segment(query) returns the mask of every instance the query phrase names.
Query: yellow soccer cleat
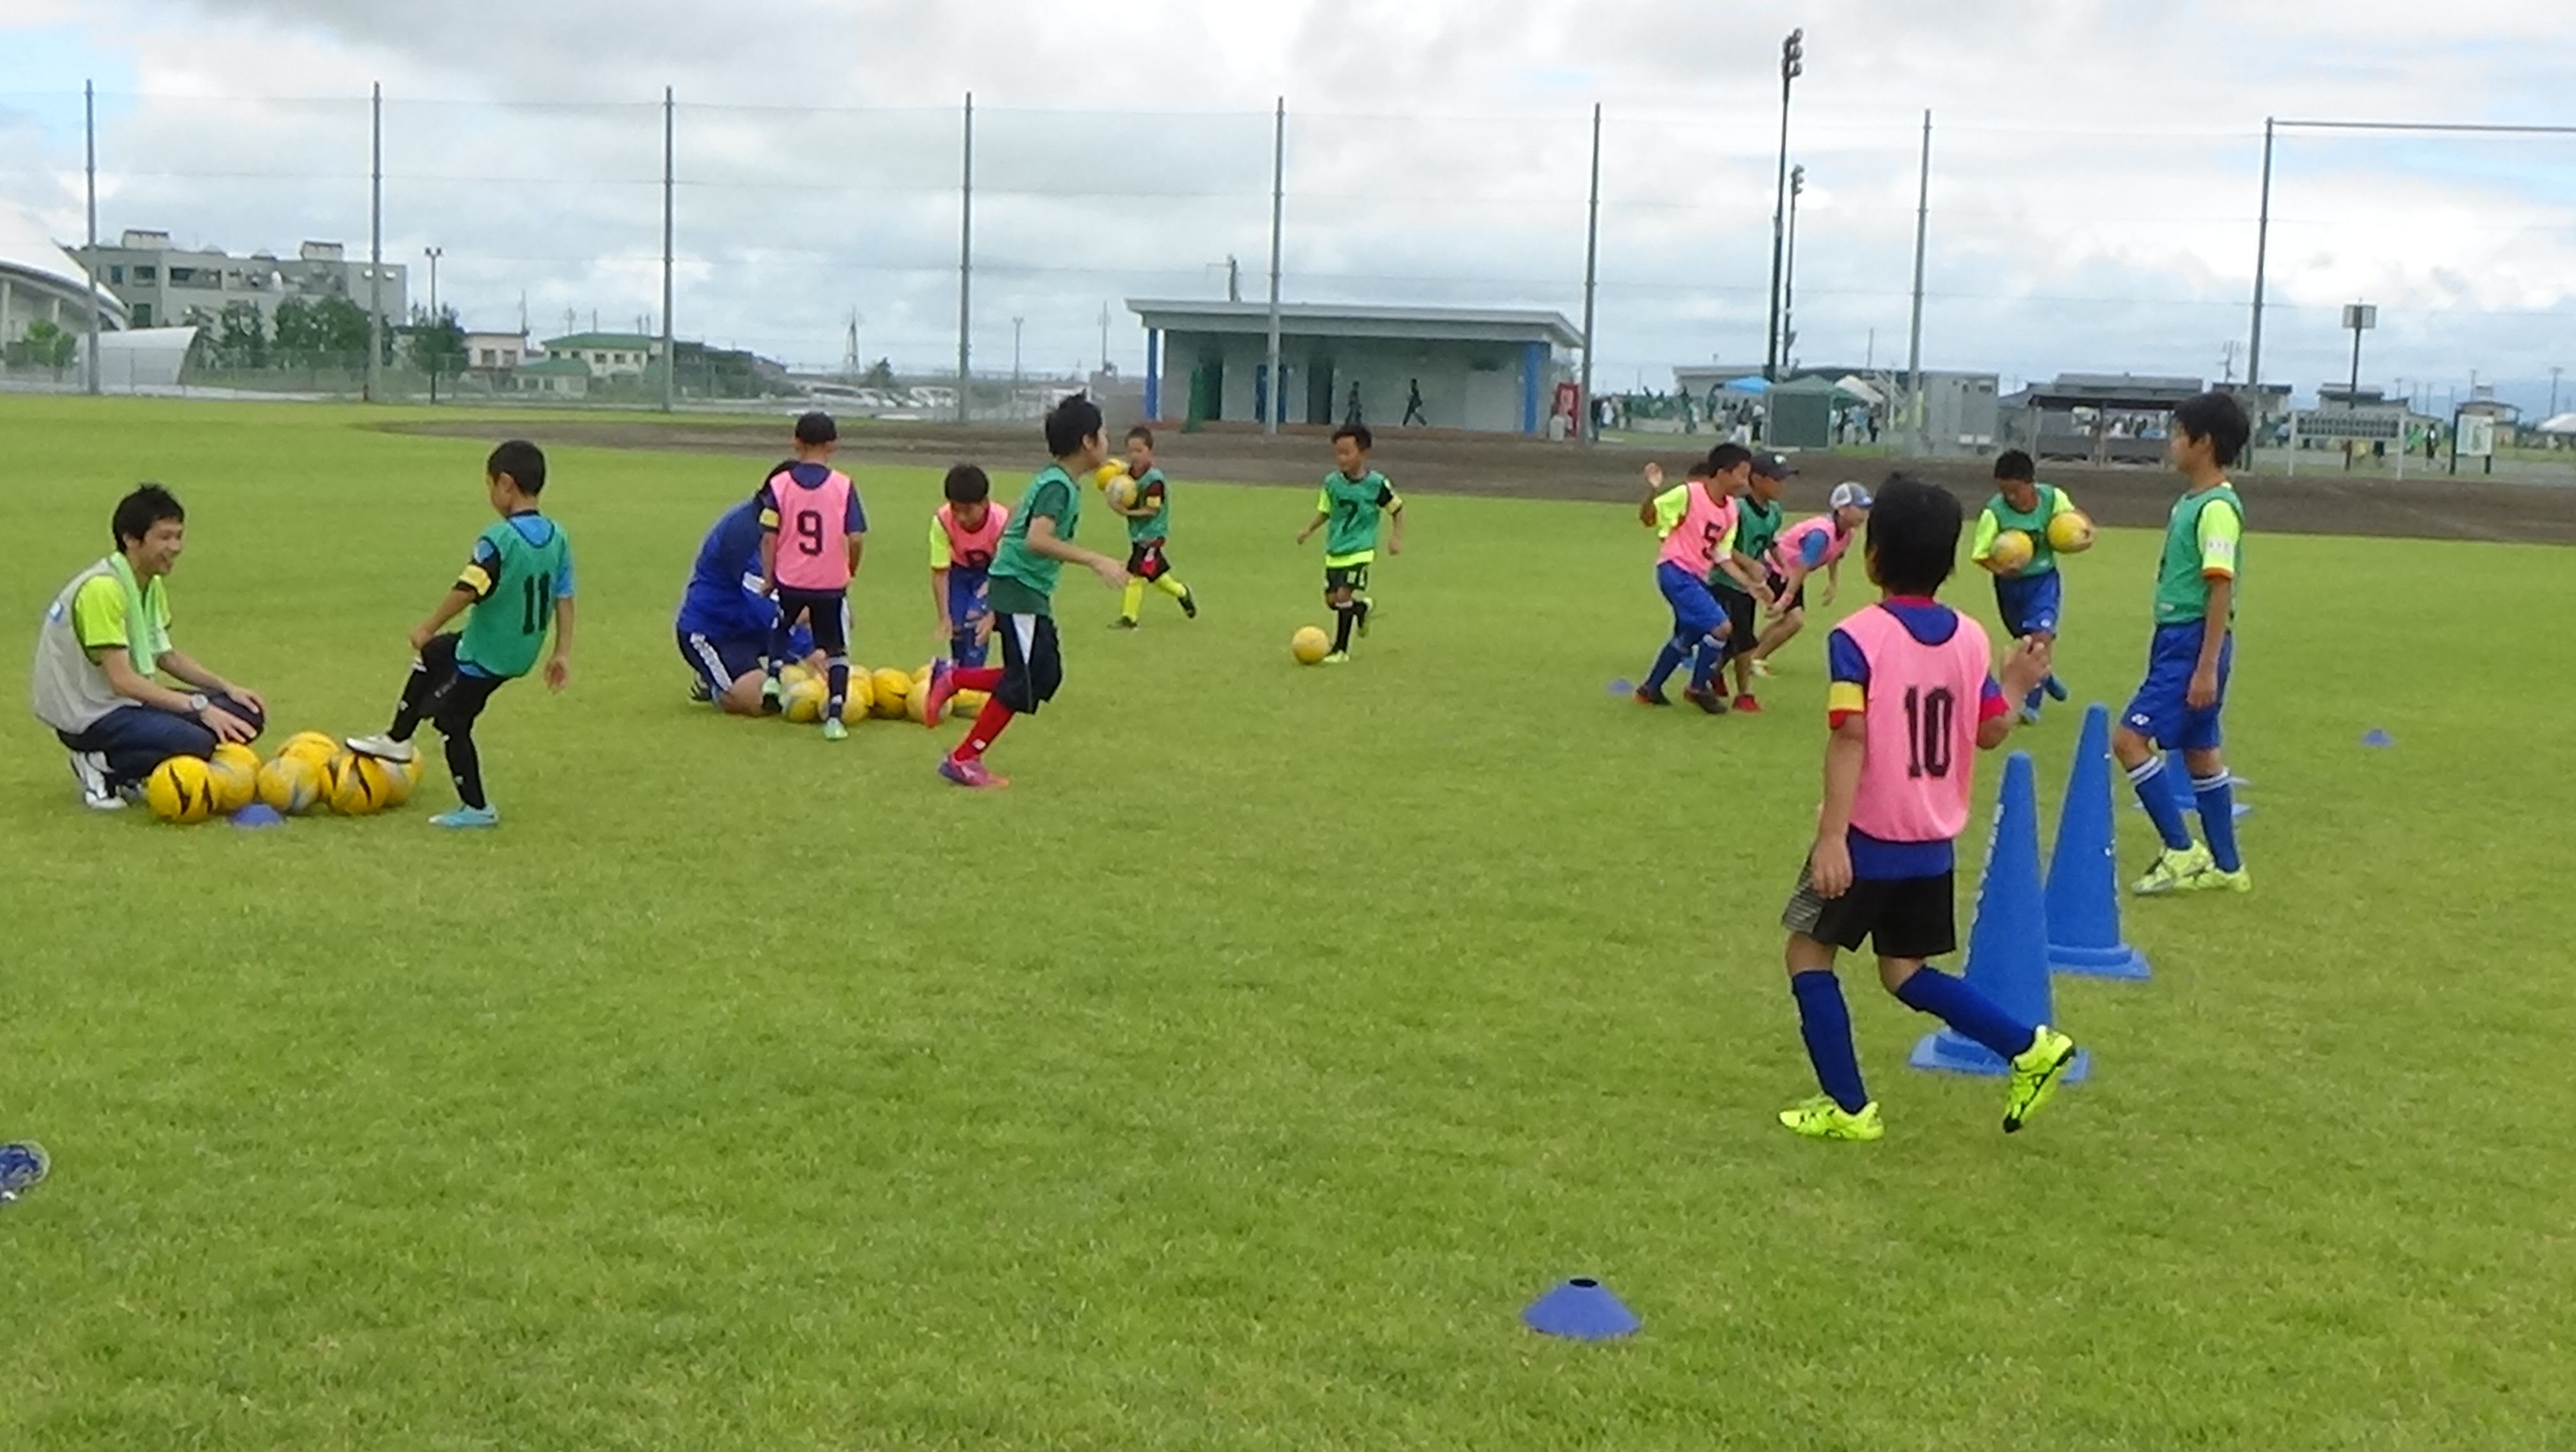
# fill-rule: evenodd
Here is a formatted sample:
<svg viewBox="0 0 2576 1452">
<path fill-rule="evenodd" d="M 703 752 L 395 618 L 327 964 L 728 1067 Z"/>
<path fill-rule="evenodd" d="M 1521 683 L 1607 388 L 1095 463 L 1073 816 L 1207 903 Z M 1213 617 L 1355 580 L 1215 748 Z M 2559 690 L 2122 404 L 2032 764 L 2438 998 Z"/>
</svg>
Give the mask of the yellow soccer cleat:
<svg viewBox="0 0 2576 1452">
<path fill-rule="evenodd" d="M 2196 842 L 2186 849 L 2168 849 L 2161 853 L 2145 875 L 2132 885 L 2131 892 L 2138 896 L 2166 895 L 2187 890 L 2187 884 L 2198 875 L 2215 870 L 2214 862 L 2206 846 Z"/>
<path fill-rule="evenodd" d="M 2077 1058 L 2077 1046 L 2071 1038 L 2044 1025 L 2037 1027 L 2031 1047 L 2011 1061 L 2011 1078 L 2003 1124 L 2004 1133 L 2017 1133 L 2028 1119 L 2046 1105 Z"/>
<path fill-rule="evenodd" d="M 1783 1125 L 1801 1136 L 1814 1139 L 1855 1142 L 1874 1142 L 1884 1137 L 1885 1129 L 1878 1104 L 1874 1100 L 1857 1113 L 1845 1111 L 1830 1096 L 1818 1095 L 1780 1112 L 1778 1118 Z"/>
</svg>

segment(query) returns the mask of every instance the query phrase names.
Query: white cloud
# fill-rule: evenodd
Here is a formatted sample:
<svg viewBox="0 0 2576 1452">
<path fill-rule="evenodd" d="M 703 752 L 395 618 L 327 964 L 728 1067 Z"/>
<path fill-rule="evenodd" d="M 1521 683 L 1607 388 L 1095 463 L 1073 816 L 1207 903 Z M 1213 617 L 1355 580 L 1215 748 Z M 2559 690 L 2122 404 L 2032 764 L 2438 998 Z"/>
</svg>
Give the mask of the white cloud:
<svg viewBox="0 0 2576 1452">
<path fill-rule="evenodd" d="M 1214 294 L 1232 254 L 1253 297 L 1266 286 L 1270 98 L 1290 101 L 1289 297 L 1469 301 L 1579 309 L 1590 100 L 1606 104 L 1601 367 L 1614 382 L 1712 356 L 1758 357 L 1766 306 L 1779 35 L 1807 29 L 1792 141 L 1812 180 L 1798 239 L 1797 352 L 1820 361 L 1902 356 L 1921 110 L 1937 111 L 1927 360 L 2020 376 L 2099 368 L 2215 374 L 2225 345 L 2244 342 L 2263 116 L 2548 120 L 2576 56 L 2559 4 L 2505 0 L 2425 26 L 2421 8 L 2383 0 L 2339 4 L 1988 0 L 1929 8 L 1850 0 L 1735 5 L 1301 1 L 1257 8 L 1126 0 L 1075 6 L 1008 1 L 744 0 L 737 4 L 458 1 L 432 9 L 342 0 L 28 2 L 2 23 L 82 26 L 88 46 L 128 56 L 146 97 L 107 123 L 102 225 L 156 225 L 237 249 L 366 236 L 366 83 L 388 88 L 388 256 L 445 246 L 445 292 L 479 322 L 514 318 L 522 291 L 541 330 L 568 308 L 620 320 L 658 308 L 660 86 L 681 93 L 681 328 L 802 361 L 837 359 L 845 314 L 864 313 L 863 349 L 926 366 L 953 357 L 958 96 L 979 95 L 978 360 L 1007 363 L 1011 316 L 1026 316 L 1030 363 L 1058 367 L 1097 350 L 1100 303 L 1146 293 Z M 2333 307 L 2365 292 L 2384 307 L 2374 374 L 2543 376 L 2574 319 L 2576 142 L 2299 139 L 2284 143 L 2266 374 L 2312 383 L 2344 367 Z M 60 231 L 78 220 L 77 164 L 53 129 L 10 124 L 0 96 L 0 143 L 38 160 L 6 182 Z M 1122 316 L 1112 350 L 1133 366 L 1142 346 Z"/>
</svg>

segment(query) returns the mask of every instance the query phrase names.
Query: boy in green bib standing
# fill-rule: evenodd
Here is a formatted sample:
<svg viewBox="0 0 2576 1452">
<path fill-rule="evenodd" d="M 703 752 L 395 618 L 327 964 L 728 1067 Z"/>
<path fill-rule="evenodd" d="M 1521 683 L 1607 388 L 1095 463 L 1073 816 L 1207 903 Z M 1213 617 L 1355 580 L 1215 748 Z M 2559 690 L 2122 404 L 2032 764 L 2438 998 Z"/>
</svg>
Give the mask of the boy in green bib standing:
<svg viewBox="0 0 2576 1452">
<path fill-rule="evenodd" d="M 549 690 L 561 691 L 569 679 L 574 620 L 574 567 L 565 531 L 538 510 L 547 475 L 544 456 L 536 444 L 515 440 L 501 444 L 487 459 L 488 499 L 501 520 L 480 535 L 467 566 L 430 616 L 410 633 L 416 659 L 391 723 L 383 735 L 348 739 L 350 750 L 400 765 L 414 760 L 413 732 L 426 719 L 445 737 L 445 757 L 462 805 L 431 820 L 442 829 L 492 828 L 500 821 L 485 792 L 472 726 L 499 687 L 536 669 L 551 625 L 554 645 L 543 666 Z M 471 610 L 462 632 L 446 631 L 449 622 Z"/>
</svg>

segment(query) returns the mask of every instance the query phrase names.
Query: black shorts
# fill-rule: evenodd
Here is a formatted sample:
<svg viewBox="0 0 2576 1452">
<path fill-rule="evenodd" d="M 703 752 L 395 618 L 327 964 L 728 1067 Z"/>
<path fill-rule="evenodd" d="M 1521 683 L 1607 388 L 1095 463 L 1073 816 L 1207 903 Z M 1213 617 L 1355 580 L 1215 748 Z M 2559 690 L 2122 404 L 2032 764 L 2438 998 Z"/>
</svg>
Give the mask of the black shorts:
<svg viewBox="0 0 2576 1452">
<path fill-rule="evenodd" d="M 1766 584 L 1773 594 L 1782 612 L 1804 609 L 1806 602 L 1804 581 L 1802 580 L 1794 596 L 1784 595 L 1788 581 L 1777 571 L 1766 571 Z"/>
<path fill-rule="evenodd" d="M 1000 615 L 995 618 L 993 635 L 1001 647 L 1003 677 L 993 697 L 1014 714 L 1034 714 L 1058 692 L 1064 676 L 1055 622 L 1049 615 Z"/>
<path fill-rule="evenodd" d="M 451 632 L 435 636 L 421 654 L 422 668 L 432 675 L 431 693 L 425 699 L 421 715 L 445 738 L 468 734 L 490 699 L 510 678 L 478 673 L 464 669 L 458 658 L 459 634 Z"/>
<path fill-rule="evenodd" d="M 847 657 L 849 620 L 846 590 L 826 591 L 800 590 L 780 585 L 777 594 L 780 631 L 792 629 L 800 617 L 805 618 L 812 634 L 815 648 L 829 658 Z"/>
<path fill-rule="evenodd" d="M 1325 592 L 1328 597 L 1346 588 L 1355 593 L 1364 593 L 1368 587 L 1369 565 L 1363 564 L 1343 567 L 1327 567 L 1324 573 Z"/>
<path fill-rule="evenodd" d="M 1750 653 L 1758 643 L 1757 604 L 1751 595 L 1727 586 L 1713 586 L 1712 591 L 1725 611 L 1730 628 L 1730 633 L 1723 650 L 1723 659 L 1730 660 Z"/>
<path fill-rule="evenodd" d="M 1132 543 L 1126 569 L 1131 576 L 1149 583 L 1169 573 L 1171 568 L 1164 556 L 1165 540 L 1154 540 Z"/>
<path fill-rule="evenodd" d="M 1783 913 L 1782 924 L 1787 930 L 1847 951 L 1857 951 L 1868 941 L 1879 957 L 1918 960 L 1934 958 L 1956 951 L 1953 874 L 1901 879 L 1855 879 L 1842 897 L 1827 900 L 1814 893 L 1809 868 L 1802 867 L 1797 887 Z"/>
</svg>

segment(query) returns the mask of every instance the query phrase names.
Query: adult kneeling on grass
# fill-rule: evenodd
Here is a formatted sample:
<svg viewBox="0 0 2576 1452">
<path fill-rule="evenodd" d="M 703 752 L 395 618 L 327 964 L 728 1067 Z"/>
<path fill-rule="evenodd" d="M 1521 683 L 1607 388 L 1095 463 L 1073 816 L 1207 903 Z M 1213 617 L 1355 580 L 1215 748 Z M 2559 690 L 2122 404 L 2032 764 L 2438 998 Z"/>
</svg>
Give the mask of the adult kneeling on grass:
<svg viewBox="0 0 2576 1452">
<path fill-rule="evenodd" d="M 219 742 L 252 742 L 265 727 L 265 703 L 258 693 L 225 680 L 172 646 L 166 580 L 184 548 L 184 508 L 167 489 L 147 482 L 120 501 L 111 520 L 116 551 L 75 576 L 53 601 L 40 630 L 33 677 L 33 709 L 71 752 L 71 767 L 86 806 L 104 811 L 123 807 L 128 791 L 172 756 L 209 756 Z M 188 687 L 184 692 L 154 682 L 156 672 Z"/>
</svg>

